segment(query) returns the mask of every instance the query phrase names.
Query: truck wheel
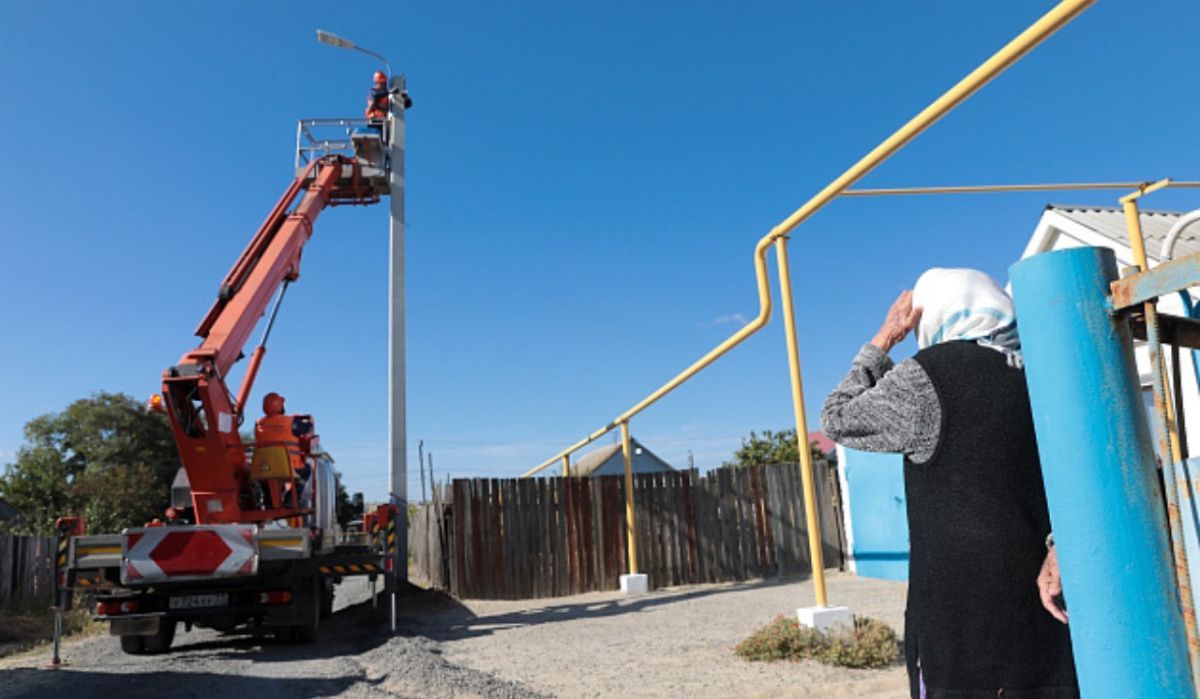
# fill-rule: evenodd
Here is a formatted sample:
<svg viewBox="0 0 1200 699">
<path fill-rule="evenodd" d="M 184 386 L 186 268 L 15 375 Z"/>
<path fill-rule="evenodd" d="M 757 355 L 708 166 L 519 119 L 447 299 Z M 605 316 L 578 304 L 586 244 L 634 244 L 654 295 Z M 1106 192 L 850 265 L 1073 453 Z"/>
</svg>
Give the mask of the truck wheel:
<svg viewBox="0 0 1200 699">
<path fill-rule="evenodd" d="M 317 618 L 310 624 L 306 624 L 293 627 L 293 643 L 310 643 L 315 641 L 319 622 Z"/>
<path fill-rule="evenodd" d="M 132 655 L 140 655 L 144 654 L 143 636 L 135 635 L 124 635 L 119 637 L 122 651 L 127 654 Z"/>
<path fill-rule="evenodd" d="M 157 633 L 152 635 L 142 637 L 143 647 L 145 653 L 150 654 L 159 654 L 168 652 L 173 641 L 177 624 L 174 620 L 163 619 L 160 623 L 159 629 Z"/>
<path fill-rule="evenodd" d="M 297 644 L 310 643 L 316 640 L 318 622 L 315 620 L 310 624 L 276 627 L 273 631 L 273 635 L 278 642 L 286 644 Z"/>
<path fill-rule="evenodd" d="M 301 624 L 277 627 L 274 631 L 275 638 L 282 643 L 296 644 L 313 642 L 316 638 L 321 616 L 322 599 L 323 595 L 319 587 L 310 598 L 309 621 Z"/>
<path fill-rule="evenodd" d="M 310 621 L 293 627 L 293 638 L 295 643 L 312 643 L 316 638 L 317 632 L 320 622 L 323 605 L 323 592 L 319 583 L 316 587 L 316 593 L 312 599 L 313 607 Z"/>
<path fill-rule="evenodd" d="M 320 619 L 324 620 L 331 618 L 333 613 L 334 594 L 334 587 L 332 583 L 328 581 L 324 581 L 320 586 Z"/>
</svg>

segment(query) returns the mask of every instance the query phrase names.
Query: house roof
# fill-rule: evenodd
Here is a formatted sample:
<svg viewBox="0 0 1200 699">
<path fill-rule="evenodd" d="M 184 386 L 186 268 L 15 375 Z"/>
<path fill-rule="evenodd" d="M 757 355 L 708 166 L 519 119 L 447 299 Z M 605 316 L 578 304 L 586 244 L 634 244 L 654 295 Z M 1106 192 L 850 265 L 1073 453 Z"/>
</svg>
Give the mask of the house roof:
<svg viewBox="0 0 1200 699">
<path fill-rule="evenodd" d="M 808 432 L 808 442 L 815 443 L 817 447 L 822 453 L 827 455 L 836 449 L 836 443 L 819 430 Z"/>
<path fill-rule="evenodd" d="M 14 521 L 22 518 L 22 513 L 18 509 L 11 505 L 4 499 L 0 497 L 0 521 Z"/>
<path fill-rule="evenodd" d="M 587 453 L 571 464 L 571 474 L 579 476 L 586 476 L 607 460 L 614 454 L 621 449 L 621 444 L 617 443 L 604 446 Z M 634 441 L 631 437 L 631 447 Z"/>
<path fill-rule="evenodd" d="M 1053 211 L 1124 247 L 1129 246 L 1123 210 L 1117 207 L 1077 206 L 1052 204 L 1046 207 L 1046 211 Z M 1162 244 L 1170 229 L 1183 214 L 1179 212 L 1150 210 L 1140 210 L 1140 219 L 1147 257 L 1158 262 Z M 1200 252 L 1200 225 L 1194 225 L 1185 229 L 1176 242 L 1173 253 L 1176 258 Z"/>
<path fill-rule="evenodd" d="M 615 443 L 598 448 L 582 456 L 576 461 L 571 464 L 571 474 L 577 476 L 588 476 L 622 449 L 621 443 Z M 631 436 L 629 445 L 635 454 L 641 454 L 670 468 L 671 466 Z"/>
</svg>

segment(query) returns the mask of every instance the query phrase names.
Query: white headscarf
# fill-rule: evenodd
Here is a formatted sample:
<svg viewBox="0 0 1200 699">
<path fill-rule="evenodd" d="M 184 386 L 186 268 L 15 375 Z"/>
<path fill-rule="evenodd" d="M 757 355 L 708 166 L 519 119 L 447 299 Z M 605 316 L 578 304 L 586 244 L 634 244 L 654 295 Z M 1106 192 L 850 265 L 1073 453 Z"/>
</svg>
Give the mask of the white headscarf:
<svg viewBox="0 0 1200 699">
<path fill-rule="evenodd" d="M 913 306 L 923 308 L 917 331 L 917 341 L 920 348 L 955 340 L 973 340 L 982 346 L 1004 353 L 1010 365 L 1019 368 L 1023 365 L 1013 303 L 1009 295 L 986 274 L 977 270 L 965 269 L 932 268 L 920 276 L 913 290 Z"/>
</svg>

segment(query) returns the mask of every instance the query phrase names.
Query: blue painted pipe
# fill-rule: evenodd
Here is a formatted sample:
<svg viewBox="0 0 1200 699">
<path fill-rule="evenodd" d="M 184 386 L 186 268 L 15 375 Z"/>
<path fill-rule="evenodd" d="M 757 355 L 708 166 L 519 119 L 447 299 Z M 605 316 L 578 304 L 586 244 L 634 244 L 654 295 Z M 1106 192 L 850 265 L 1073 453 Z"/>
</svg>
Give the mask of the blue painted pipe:
<svg viewBox="0 0 1200 699">
<path fill-rule="evenodd" d="M 1083 697 L 1196 697 L 1189 666 L 1185 629 L 1177 595 L 1164 506 L 1128 328 L 1109 314 L 1109 283 L 1118 277 L 1113 251 L 1102 248 L 1079 248 L 1040 254 L 1013 265 L 1010 273 L 1043 474 L 1069 614 L 1073 650 Z"/>
</svg>

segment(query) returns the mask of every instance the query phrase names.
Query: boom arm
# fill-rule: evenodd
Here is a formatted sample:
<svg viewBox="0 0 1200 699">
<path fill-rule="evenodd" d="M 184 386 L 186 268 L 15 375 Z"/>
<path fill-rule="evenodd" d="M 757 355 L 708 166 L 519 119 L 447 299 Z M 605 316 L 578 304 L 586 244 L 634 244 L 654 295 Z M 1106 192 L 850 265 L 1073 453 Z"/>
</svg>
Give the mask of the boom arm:
<svg viewBox="0 0 1200 699">
<path fill-rule="evenodd" d="M 293 181 L 223 281 L 218 298 L 197 329 L 203 343 L 183 356 L 178 365 L 164 371 L 163 393 L 175 440 L 190 482 L 197 523 L 249 522 L 268 517 L 266 511 L 257 517 L 242 494 L 247 480 L 247 460 L 238 429 L 245 408 L 234 401 L 224 378 L 241 355 L 248 338 L 281 284 L 298 279 L 301 251 L 312 235 L 314 222 L 326 206 L 351 200 L 338 187 L 347 166 L 353 171 L 352 181 L 357 183 L 358 163 L 336 155 L 313 162 Z M 257 352 L 239 396 L 244 401 L 262 352 Z"/>
</svg>

